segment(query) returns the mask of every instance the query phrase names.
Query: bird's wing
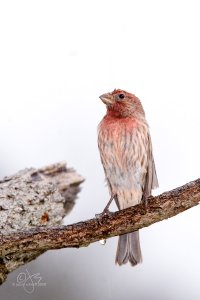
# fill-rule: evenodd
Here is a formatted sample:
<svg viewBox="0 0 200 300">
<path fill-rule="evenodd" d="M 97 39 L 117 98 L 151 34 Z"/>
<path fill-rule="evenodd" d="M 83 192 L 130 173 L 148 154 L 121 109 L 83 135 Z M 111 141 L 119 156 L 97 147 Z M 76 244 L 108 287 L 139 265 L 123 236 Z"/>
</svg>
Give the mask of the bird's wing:
<svg viewBox="0 0 200 300">
<path fill-rule="evenodd" d="M 148 162 L 147 171 L 144 184 L 143 193 L 143 197 L 144 199 L 149 196 L 151 195 L 152 188 L 153 189 L 158 187 L 158 181 L 156 171 L 155 164 L 153 156 L 151 138 L 149 134 L 148 136 L 149 141 L 148 158 Z"/>
</svg>

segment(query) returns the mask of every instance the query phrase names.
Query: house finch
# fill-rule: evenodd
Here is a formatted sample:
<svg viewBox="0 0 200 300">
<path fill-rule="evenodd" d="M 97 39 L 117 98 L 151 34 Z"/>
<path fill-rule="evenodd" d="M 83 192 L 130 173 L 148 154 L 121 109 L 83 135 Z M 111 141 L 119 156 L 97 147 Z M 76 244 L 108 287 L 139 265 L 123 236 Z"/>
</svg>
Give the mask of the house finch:
<svg viewBox="0 0 200 300">
<path fill-rule="evenodd" d="M 103 166 L 111 197 L 103 213 L 109 213 L 108 208 L 113 199 L 114 199 L 119 210 L 124 209 L 138 204 L 143 200 L 145 201 L 147 197 L 151 195 L 151 190 L 158 186 L 157 178 L 152 151 L 152 145 L 148 125 L 145 118 L 145 114 L 140 100 L 134 95 L 125 91 L 117 89 L 112 92 L 101 95 L 100 98 L 107 107 L 107 112 L 98 127 L 98 145 Z M 116 261 L 119 265 L 126 264 L 129 260 L 132 266 L 136 265 L 142 261 L 142 257 L 139 240 L 139 232 L 137 231 L 132 233 L 126 234 L 119 237 L 118 246 L 116 256 Z"/>
</svg>

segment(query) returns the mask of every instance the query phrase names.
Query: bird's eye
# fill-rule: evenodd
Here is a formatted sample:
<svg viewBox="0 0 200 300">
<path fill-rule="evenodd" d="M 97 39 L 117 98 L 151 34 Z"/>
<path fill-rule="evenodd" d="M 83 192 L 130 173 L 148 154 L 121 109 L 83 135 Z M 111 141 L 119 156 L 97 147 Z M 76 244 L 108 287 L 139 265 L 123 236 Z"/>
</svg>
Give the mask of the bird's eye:
<svg viewBox="0 0 200 300">
<path fill-rule="evenodd" d="M 124 97 L 124 94 L 119 94 L 119 98 L 122 99 L 124 99 L 125 95 Z"/>
</svg>

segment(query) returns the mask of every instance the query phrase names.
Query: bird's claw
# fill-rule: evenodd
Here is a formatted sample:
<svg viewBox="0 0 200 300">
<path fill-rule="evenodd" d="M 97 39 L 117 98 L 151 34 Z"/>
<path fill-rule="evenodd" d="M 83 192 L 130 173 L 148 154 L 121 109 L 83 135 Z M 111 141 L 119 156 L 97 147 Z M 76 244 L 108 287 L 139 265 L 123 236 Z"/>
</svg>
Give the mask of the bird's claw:
<svg viewBox="0 0 200 300">
<path fill-rule="evenodd" d="M 144 196 L 142 200 L 143 205 L 144 203 L 145 215 L 147 213 L 148 207 L 148 200 L 146 196 Z"/>
<path fill-rule="evenodd" d="M 111 216 L 113 213 L 108 210 L 110 209 L 104 209 L 102 213 L 96 214 L 95 215 L 96 218 L 99 219 L 107 215 L 107 216 Z"/>
</svg>

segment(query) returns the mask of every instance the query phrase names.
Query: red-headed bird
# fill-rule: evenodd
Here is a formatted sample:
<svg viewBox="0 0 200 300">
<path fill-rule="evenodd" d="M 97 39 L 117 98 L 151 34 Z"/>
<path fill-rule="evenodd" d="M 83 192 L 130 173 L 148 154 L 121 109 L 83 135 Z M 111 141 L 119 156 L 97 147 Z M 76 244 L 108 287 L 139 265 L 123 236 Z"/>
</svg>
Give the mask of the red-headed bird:
<svg viewBox="0 0 200 300">
<path fill-rule="evenodd" d="M 98 127 L 98 145 L 103 166 L 111 197 L 103 212 L 104 213 L 108 212 L 108 207 L 114 198 L 117 205 L 118 209 L 124 209 L 139 204 L 142 200 L 146 201 L 147 197 L 151 195 L 151 190 L 157 187 L 158 183 L 153 156 L 151 139 L 147 122 L 146 122 L 144 110 L 140 101 L 136 96 L 123 90 L 117 89 L 112 92 L 101 95 L 100 98 L 107 107 L 107 112 Z M 139 231 L 119 236 L 118 246 L 116 256 L 116 263 L 120 265 L 130 262 L 134 266 L 142 261 L 142 257 L 139 240 Z"/>
</svg>

